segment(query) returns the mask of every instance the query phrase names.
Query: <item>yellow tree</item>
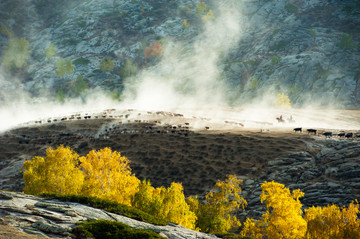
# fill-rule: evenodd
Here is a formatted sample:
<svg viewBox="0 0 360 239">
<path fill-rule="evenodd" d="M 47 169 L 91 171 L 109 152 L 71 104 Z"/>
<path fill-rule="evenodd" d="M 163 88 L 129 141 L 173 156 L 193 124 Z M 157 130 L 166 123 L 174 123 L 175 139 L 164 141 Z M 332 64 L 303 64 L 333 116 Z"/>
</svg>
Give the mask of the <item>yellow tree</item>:
<svg viewBox="0 0 360 239">
<path fill-rule="evenodd" d="M 286 109 L 290 109 L 291 107 L 291 103 L 289 97 L 283 93 L 279 93 L 278 95 L 277 93 L 277 98 L 275 102 L 275 105 L 278 107 L 284 108 Z"/>
<path fill-rule="evenodd" d="M 112 152 L 110 148 L 105 148 L 97 151 L 93 150 L 88 153 L 86 157 L 80 157 L 81 167 L 85 175 L 85 183 L 82 192 L 86 195 L 96 196 L 98 197 L 116 201 L 120 203 L 130 205 L 131 203 L 131 197 L 133 197 L 138 190 L 140 180 L 136 178 L 134 174 L 131 173 L 131 169 L 129 165 L 129 160 L 116 151 Z"/>
<path fill-rule="evenodd" d="M 196 216 L 194 212 L 190 211 L 190 206 L 186 203 L 182 185 L 178 183 L 172 183 L 171 186 L 166 189 L 165 187 L 156 188 L 152 187 L 149 181 L 144 180 L 141 183 L 138 191 L 133 198 L 132 203 L 133 206 L 142 210 L 150 214 L 164 219 L 181 225 L 190 229 L 195 229 Z"/>
<path fill-rule="evenodd" d="M 357 218 L 359 213 L 359 205 L 357 201 L 351 203 L 347 208 L 343 206 L 342 208 L 336 205 L 329 205 L 325 207 L 312 207 L 305 210 L 305 219 L 307 222 L 308 227 L 307 231 L 306 238 L 311 239 L 344 238 L 360 238 L 360 222 Z"/>
<path fill-rule="evenodd" d="M 36 195 L 42 193 L 78 194 L 82 186 L 84 178 L 83 174 L 77 166 L 78 164 L 78 154 L 69 148 L 61 145 L 56 149 L 48 148 L 46 151 L 46 156 L 45 158 L 37 156 L 30 160 L 24 162 L 23 171 L 23 177 L 25 185 L 23 192 Z"/>
<path fill-rule="evenodd" d="M 244 208 L 247 204 L 246 200 L 240 196 L 241 192 L 241 186 L 242 180 L 238 179 L 235 175 L 229 175 L 225 181 L 218 181 L 210 192 L 206 194 L 205 203 L 200 203 L 196 197 L 190 197 L 186 200 L 196 214 L 198 218 L 196 225 L 204 232 L 213 233 L 224 233 L 232 229 L 238 228 L 241 224 L 234 214 L 240 207 Z"/>
<path fill-rule="evenodd" d="M 255 221 L 249 218 L 244 224 L 244 228 L 241 234 L 243 236 L 249 236 L 257 238 L 261 238 L 264 237 L 277 239 L 278 238 L 303 238 L 306 232 L 307 227 L 306 222 L 303 218 L 301 209 L 302 205 L 298 199 L 304 195 L 298 188 L 292 192 L 282 184 L 274 182 L 266 182 L 261 185 L 262 191 L 260 198 L 262 203 L 265 201 L 267 212 L 262 215 L 263 220 Z"/>
</svg>

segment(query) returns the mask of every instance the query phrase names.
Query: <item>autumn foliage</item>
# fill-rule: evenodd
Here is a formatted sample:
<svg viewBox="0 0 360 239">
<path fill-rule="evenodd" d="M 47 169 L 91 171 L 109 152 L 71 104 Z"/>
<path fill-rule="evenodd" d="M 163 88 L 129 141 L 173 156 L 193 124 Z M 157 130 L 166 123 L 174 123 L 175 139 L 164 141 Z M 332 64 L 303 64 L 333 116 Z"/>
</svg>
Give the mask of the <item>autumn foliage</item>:
<svg viewBox="0 0 360 239">
<path fill-rule="evenodd" d="M 30 194 L 37 195 L 41 193 L 51 193 L 72 194 L 76 194 L 80 193 L 84 180 L 84 176 L 80 169 L 77 167 L 79 155 L 68 147 L 61 146 L 56 149 L 48 148 L 46 151 L 46 156 L 45 158 L 37 156 L 30 161 L 25 161 L 23 168 L 23 178 L 25 183 L 24 192 Z"/>
<path fill-rule="evenodd" d="M 198 218 L 196 225 L 204 232 L 213 233 L 225 233 L 231 229 L 235 229 L 242 225 L 234 214 L 241 208 L 243 209 L 247 204 L 246 200 L 240 196 L 241 192 L 241 186 L 242 181 L 238 179 L 235 175 L 229 175 L 225 181 L 218 181 L 210 192 L 206 193 L 205 202 L 199 202 L 198 197 L 189 197 L 187 201 Z"/>
<path fill-rule="evenodd" d="M 116 151 L 112 152 L 110 148 L 105 148 L 97 151 L 93 150 L 88 153 L 86 157 L 79 157 L 81 171 L 82 170 L 84 172 L 86 184 L 83 185 L 82 194 L 92 196 L 97 196 L 101 198 L 108 199 L 124 204 L 130 205 L 130 199 L 138 190 L 138 186 L 140 182 L 131 172 L 131 169 L 129 165 L 129 160 Z"/>
<path fill-rule="evenodd" d="M 147 59 L 153 57 L 161 57 L 162 53 L 163 50 L 162 45 L 159 41 L 155 42 L 151 45 L 145 48 L 145 58 Z"/>
<path fill-rule="evenodd" d="M 211 191 L 206 194 L 204 200 L 200 200 L 197 196 L 185 197 L 181 183 L 172 183 L 168 188 L 164 187 L 154 188 L 149 181 L 145 180 L 141 182 L 131 171 L 129 160 L 118 152 L 113 151 L 109 148 L 91 151 L 85 156 L 80 157 L 76 152 L 68 147 L 60 146 L 56 149 L 48 148 L 45 157 L 36 156 L 31 160 L 26 161 L 22 169 L 25 186 L 23 192 L 36 195 L 43 193 L 86 196 L 110 200 L 139 209 L 158 218 L 179 224 L 190 229 L 201 230 L 202 232 L 223 234 L 229 231 L 238 229 L 241 225 L 236 213 L 244 209 L 247 204 L 246 200 L 241 196 L 241 180 L 235 175 L 230 175 L 223 181 L 218 181 L 214 186 Z M 282 184 L 274 182 L 266 182 L 261 185 L 262 191 L 260 197 L 261 203 L 265 204 L 266 211 L 259 220 L 248 218 L 243 224 L 240 236 L 254 238 L 284 238 L 294 239 L 299 238 L 310 239 L 341 238 L 360 238 L 359 204 L 356 200 L 347 207 L 334 205 L 329 205 L 325 207 L 313 207 L 303 210 L 300 199 L 305 194 L 298 189 L 291 191 Z"/>
</svg>

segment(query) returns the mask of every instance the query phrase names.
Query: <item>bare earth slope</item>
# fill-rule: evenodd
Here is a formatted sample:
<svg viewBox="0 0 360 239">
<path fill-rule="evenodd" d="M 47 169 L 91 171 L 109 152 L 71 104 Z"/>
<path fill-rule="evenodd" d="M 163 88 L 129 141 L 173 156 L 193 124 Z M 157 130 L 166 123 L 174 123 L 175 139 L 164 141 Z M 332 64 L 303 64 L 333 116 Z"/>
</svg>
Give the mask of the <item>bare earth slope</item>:
<svg viewBox="0 0 360 239">
<path fill-rule="evenodd" d="M 337 125 L 346 126 L 344 131 L 356 135 L 359 127 L 359 112 L 341 112 L 341 118 L 333 117 L 333 121 L 328 121 L 327 127 L 333 124 L 335 128 L 317 128 L 318 135 L 308 135 L 305 128 L 303 133 L 295 133 L 292 129 L 297 126 L 312 125 L 301 117 L 304 113 L 292 112 L 295 118 L 300 120 L 296 123 L 280 125 L 271 121 L 243 119 L 238 121 L 221 118 L 210 118 L 167 112 L 146 112 L 130 110 L 117 111 L 110 109 L 100 113 L 80 113 L 64 117 L 53 118 L 29 123 L 0 135 L 0 189 L 21 191 L 23 187 L 21 169 L 23 162 L 37 155 L 44 156 L 46 148 L 67 145 L 74 149 L 81 155 L 86 155 L 90 150 L 110 147 L 130 159 L 133 172 L 141 179 L 149 179 L 154 186 L 169 186 L 171 182 L 182 182 L 186 195 L 198 194 L 202 195 L 212 187 L 217 180 L 223 180 L 229 174 L 236 174 L 244 180 L 244 196 L 249 203 L 247 214 L 259 215 L 262 210 L 258 196 L 261 192 L 260 183 L 273 180 L 282 183 L 291 188 L 299 188 L 306 193 L 302 201 L 304 206 L 317 205 L 324 205 L 331 203 L 345 204 L 359 197 L 360 189 L 360 143 L 359 138 L 346 139 L 337 137 L 325 138 L 321 132 L 330 131 L 335 135 L 342 131 Z M 322 116 L 329 115 L 329 112 L 317 112 L 312 115 L 314 122 L 323 123 L 327 120 L 320 120 Z M 343 123 L 338 119 L 347 119 Z"/>
</svg>

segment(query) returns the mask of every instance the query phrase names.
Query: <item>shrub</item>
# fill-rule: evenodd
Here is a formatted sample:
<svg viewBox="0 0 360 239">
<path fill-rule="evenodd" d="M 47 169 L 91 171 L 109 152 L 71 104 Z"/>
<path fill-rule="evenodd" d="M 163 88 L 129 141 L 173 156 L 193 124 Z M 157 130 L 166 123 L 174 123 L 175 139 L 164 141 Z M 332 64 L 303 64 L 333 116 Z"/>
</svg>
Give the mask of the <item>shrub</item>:
<svg viewBox="0 0 360 239">
<path fill-rule="evenodd" d="M 196 12 L 200 15 L 205 15 L 207 11 L 207 6 L 205 2 L 198 2 L 196 6 Z"/>
<path fill-rule="evenodd" d="M 65 89 L 62 87 L 60 87 L 56 92 L 56 100 L 59 102 L 64 102 L 65 100 Z"/>
<path fill-rule="evenodd" d="M 215 18 L 212 10 L 211 9 L 206 13 L 207 14 L 203 16 L 202 19 L 204 21 L 211 20 Z"/>
<path fill-rule="evenodd" d="M 142 229 L 134 229 L 123 223 L 114 221 L 102 220 L 92 221 L 82 222 L 72 229 L 72 232 L 79 238 L 84 238 L 107 239 L 122 238 L 131 239 L 159 239 L 164 238 L 155 232 L 150 230 Z"/>
<path fill-rule="evenodd" d="M 254 89 L 258 84 L 258 79 L 257 78 L 253 78 L 249 81 L 251 81 L 250 89 Z"/>
<path fill-rule="evenodd" d="M 74 69 L 74 67 L 71 61 L 69 60 L 63 60 L 61 59 L 55 63 L 57 68 L 56 73 L 57 76 L 62 77 L 67 73 L 70 74 Z"/>
<path fill-rule="evenodd" d="M 88 88 L 88 86 L 83 76 L 79 75 L 76 80 L 75 84 L 74 93 L 78 96 L 85 92 Z"/>
<path fill-rule="evenodd" d="M 153 216 L 138 209 L 129 206 L 105 199 L 97 198 L 99 197 L 81 195 L 65 194 L 44 193 L 44 194 L 39 195 L 45 198 L 53 199 L 57 199 L 62 201 L 66 201 L 79 203 L 104 210 L 121 215 L 141 221 L 142 221 L 156 225 L 163 225 L 163 226 L 168 224 L 168 222 L 162 219 Z"/>
<path fill-rule="evenodd" d="M 112 59 L 103 59 L 100 64 L 100 70 L 103 72 L 111 72 L 114 68 L 114 63 Z"/>
<path fill-rule="evenodd" d="M 24 66 L 26 66 L 26 61 L 30 56 L 31 51 L 28 50 L 28 47 L 29 43 L 26 39 L 22 38 L 12 38 L 8 40 L 8 45 L 6 46 L 2 55 L 2 62 L 7 70 L 16 70 Z"/>
<path fill-rule="evenodd" d="M 1 24 L 0 27 L 0 33 L 5 36 L 8 37 L 13 37 L 14 34 L 12 30 L 5 26 L 6 25 Z"/>
<path fill-rule="evenodd" d="M 285 48 L 287 44 L 286 43 L 284 40 L 280 40 L 280 41 L 271 46 L 270 47 L 270 51 L 275 51 Z"/>
<path fill-rule="evenodd" d="M 342 34 L 341 38 L 337 43 L 337 45 L 339 48 L 352 50 L 356 48 L 356 46 L 353 40 L 353 38 L 351 34 Z"/>
<path fill-rule="evenodd" d="M 52 59 L 56 54 L 56 49 L 54 44 L 52 42 L 47 49 L 46 47 L 45 54 L 46 52 L 46 58 L 48 59 Z"/>
<path fill-rule="evenodd" d="M 133 63 L 131 59 L 127 59 L 124 66 L 121 68 L 120 73 L 120 74 L 124 79 L 128 77 L 132 77 L 132 76 L 136 75 L 137 71 L 138 71 L 137 66 Z"/>
<path fill-rule="evenodd" d="M 72 62 L 74 63 L 72 64 L 79 65 L 86 65 L 90 63 L 90 60 L 89 60 L 85 58 L 84 58 L 80 57 L 82 58 L 78 58 Z"/>
<path fill-rule="evenodd" d="M 274 65 L 278 64 L 281 60 L 281 57 L 275 56 L 274 55 L 271 59 L 271 64 Z"/>
<path fill-rule="evenodd" d="M 190 23 L 185 19 L 184 19 L 182 24 L 183 28 L 187 27 L 191 27 Z"/>
<path fill-rule="evenodd" d="M 160 57 L 162 54 L 162 44 L 158 41 L 156 42 L 155 42 L 151 45 L 145 48 L 145 58 L 148 59 L 146 58 L 156 57 Z"/>
<path fill-rule="evenodd" d="M 288 11 L 290 13 L 297 13 L 298 12 L 298 8 L 294 5 L 290 3 L 286 5 L 285 6 L 286 11 Z"/>
</svg>

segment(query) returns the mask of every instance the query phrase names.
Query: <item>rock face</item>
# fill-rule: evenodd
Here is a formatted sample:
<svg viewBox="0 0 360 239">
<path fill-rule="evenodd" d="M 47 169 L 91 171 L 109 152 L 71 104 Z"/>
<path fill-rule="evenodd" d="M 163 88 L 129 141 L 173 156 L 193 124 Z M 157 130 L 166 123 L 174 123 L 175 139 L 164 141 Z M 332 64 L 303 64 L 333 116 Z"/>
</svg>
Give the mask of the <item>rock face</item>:
<svg viewBox="0 0 360 239">
<path fill-rule="evenodd" d="M 90 88 L 100 87 L 111 92 L 115 90 L 122 92 L 124 88 L 124 80 L 130 76 L 125 63 L 130 60 L 138 70 L 158 64 L 159 59 L 145 59 L 144 54 L 145 48 L 158 40 L 162 42 L 172 39 L 183 43 L 180 50 L 186 55 L 197 54 L 190 51 L 186 45 L 194 41 L 203 31 L 204 25 L 201 19 L 202 15 L 196 12 L 197 0 L 174 0 L 170 1 L 158 0 L 149 1 L 129 0 L 122 1 L 116 0 L 99 1 L 91 0 L 63 0 L 52 3 L 41 0 L 6 0 L 0 2 L 0 16 L 3 25 L 12 30 L 15 36 L 26 38 L 30 43 L 31 56 L 26 67 L 16 75 L 20 82 L 14 80 L 14 75 L 5 77 L 0 83 L 7 89 L 1 92 L 1 99 L 6 99 L 5 95 L 17 89 L 21 88 L 35 96 L 45 95 L 49 97 L 61 88 L 69 91 L 78 75 L 82 75 Z M 241 22 L 237 24 L 245 26 L 237 44 L 219 62 L 219 69 L 229 88 L 227 94 L 229 103 L 236 105 L 257 97 L 270 89 L 276 92 L 285 92 L 295 105 L 304 105 L 315 101 L 320 105 L 332 104 L 338 107 L 355 108 L 360 104 L 360 53 L 359 48 L 360 16 L 359 1 L 290 0 L 284 1 L 250 0 L 236 1 L 228 0 L 221 3 L 241 13 Z M 75 67 L 74 71 L 64 77 L 59 77 L 55 74 L 56 68 L 55 63 L 61 58 L 72 61 Z M 101 60 L 111 57 L 114 61 L 114 70 L 110 72 L 99 71 Z M 45 50 L 52 42 L 57 50 L 56 58 L 51 59 L 45 58 Z M 215 20 L 223 16 L 215 1 L 207 1 L 208 9 L 214 10 Z M 4 34 L 0 34 L 0 52 L 4 51 L 9 38 Z M 183 24 L 185 19 L 190 25 Z"/>
<path fill-rule="evenodd" d="M 259 216 L 264 212 L 264 208 L 260 207 L 260 201 L 259 196 L 261 193 L 261 184 L 264 180 L 269 181 L 275 181 L 283 184 L 290 188 L 290 190 L 299 189 L 306 194 L 300 199 L 303 205 L 303 209 L 315 205 L 325 206 L 333 204 L 342 205 L 346 205 L 358 198 L 360 191 L 360 170 L 357 162 L 360 158 L 360 145 L 358 141 L 352 141 L 333 139 L 318 139 L 311 142 L 307 142 L 307 151 L 291 154 L 286 157 L 278 158 L 268 162 L 269 167 L 267 173 L 260 178 L 256 179 L 244 179 L 244 193 L 248 203 L 248 207 L 254 216 Z"/>
<path fill-rule="evenodd" d="M 72 236 L 71 231 L 77 222 L 88 220 L 94 220 L 101 219 L 118 221 L 126 224 L 134 228 L 139 228 L 151 230 L 161 234 L 163 236 L 176 239 L 183 238 L 218 238 L 214 236 L 190 230 L 178 225 L 172 224 L 165 226 L 157 226 L 98 209 L 76 203 L 62 202 L 55 200 L 47 200 L 37 197 L 20 193 L 4 191 L 0 191 L 0 215 L 2 222 L 16 227 L 20 230 L 30 234 L 34 234 L 54 238 L 68 238 Z"/>
</svg>

